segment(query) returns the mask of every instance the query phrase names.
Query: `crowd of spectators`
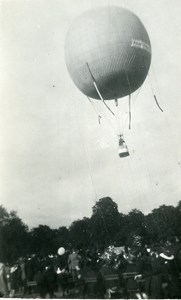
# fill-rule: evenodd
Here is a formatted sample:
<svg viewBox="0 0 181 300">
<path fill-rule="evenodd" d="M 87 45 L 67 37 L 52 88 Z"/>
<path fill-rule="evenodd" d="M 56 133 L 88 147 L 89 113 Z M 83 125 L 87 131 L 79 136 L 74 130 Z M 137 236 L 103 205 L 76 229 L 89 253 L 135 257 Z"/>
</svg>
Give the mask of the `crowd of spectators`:
<svg viewBox="0 0 181 300">
<path fill-rule="evenodd" d="M 34 254 L 25 258 L 21 258 L 13 265 L 0 263 L 0 287 L 1 297 L 31 297 L 34 293 L 40 298 L 121 298 L 144 298 L 163 299 L 167 298 L 172 299 L 177 299 L 181 298 L 181 246 L 179 242 L 173 244 L 168 242 L 163 245 L 145 245 L 143 246 L 139 245 L 132 247 L 118 247 L 110 246 L 102 251 L 98 250 L 83 249 L 73 249 L 64 251 L 60 254 L 44 256 Z"/>
</svg>

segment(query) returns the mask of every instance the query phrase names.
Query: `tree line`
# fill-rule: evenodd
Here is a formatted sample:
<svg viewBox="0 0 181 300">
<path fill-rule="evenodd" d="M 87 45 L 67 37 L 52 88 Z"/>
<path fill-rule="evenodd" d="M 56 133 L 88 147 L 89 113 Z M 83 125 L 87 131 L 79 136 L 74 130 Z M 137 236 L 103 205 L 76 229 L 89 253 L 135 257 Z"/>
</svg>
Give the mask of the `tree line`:
<svg viewBox="0 0 181 300">
<path fill-rule="evenodd" d="M 90 218 L 85 217 L 74 221 L 69 227 L 62 226 L 56 229 L 53 229 L 46 225 L 40 225 L 31 229 L 24 223 L 15 211 L 8 212 L 6 208 L 0 205 L 0 260 L 3 262 L 14 263 L 20 257 L 26 257 L 32 254 L 43 256 L 52 254 L 56 254 L 59 247 L 63 247 L 66 249 L 75 248 L 84 250 L 89 249 L 104 250 L 108 245 L 121 246 L 133 246 L 139 243 L 141 245 L 154 245 L 168 241 L 172 243 L 181 240 L 181 200 L 175 207 L 170 205 L 163 205 L 158 208 L 153 209 L 149 214 L 145 215 L 138 209 L 133 209 L 127 214 L 119 213 L 117 204 L 109 197 L 105 197 L 98 200 L 92 208 L 92 214 Z"/>
</svg>

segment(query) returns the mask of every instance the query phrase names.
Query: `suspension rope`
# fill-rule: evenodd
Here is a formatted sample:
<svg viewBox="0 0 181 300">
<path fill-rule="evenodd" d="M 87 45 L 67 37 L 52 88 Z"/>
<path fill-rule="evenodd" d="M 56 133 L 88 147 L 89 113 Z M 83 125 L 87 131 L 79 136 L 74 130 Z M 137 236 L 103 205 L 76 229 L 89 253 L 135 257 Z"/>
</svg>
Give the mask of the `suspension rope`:
<svg viewBox="0 0 181 300">
<path fill-rule="evenodd" d="M 119 110 L 118 101 L 119 100 L 115 99 L 116 109 L 117 107 L 116 111 L 117 121 L 118 132 L 118 136 L 119 136 L 124 133 L 121 132 L 120 124 L 119 115 Z"/>
<path fill-rule="evenodd" d="M 162 111 L 163 113 L 163 110 L 159 104 L 157 98 L 155 94 L 151 80 L 149 73 L 148 74 L 149 82 L 152 93 L 154 98 L 157 105 L 161 112 Z"/>
<path fill-rule="evenodd" d="M 131 129 L 131 94 L 129 94 L 129 129 Z"/>
<path fill-rule="evenodd" d="M 96 200 L 97 202 L 98 198 L 96 188 L 94 183 L 93 176 L 90 164 L 87 153 L 85 147 L 82 136 L 80 128 L 80 125 L 77 118 L 76 117 L 76 121 L 79 134 L 83 150 L 85 158 L 87 165 L 88 172 L 89 174 L 92 187 Z M 76 107 L 78 107 L 77 105 Z"/>
<path fill-rule="evenodd" d="M 88 63 L 86 63 L 90 74 L 92 78 L 94 87 L 95 87 L 97 93 L 104 104 L 110 112 L 114 115 L 116 115 L 114 113 L 105 102 L 105 101 L 102 96 L 99 90 L 94 77 L 91 71 Z"/>
<path fill-rule="evenodd" d="M 147 177 L 150 183 L 150 186 L 149 184 L 152 194 L 152 198 L 155 199 L 155 189 L 153 184 L 153 180 L 152 179 L 150 170 L 147 163 L 146 165 L 145 163 L 145 170 L 147 174 Z M 146 161 L 146 152 L 145 145 L 143 137 L 143 133 L 141 129 L 140 130 L 140 126 L 138 122 L 138 130 L 139 132 L 138 137 L 140 141 L 140 145 L 142 145 L 143 155 L 144 156 L 143 161 Z"/>
<path fill-rule="evenodd" d="M 80 128 L 80 125 L 77 118 L 76 119 L 77 125 L 82 146 L 84 152 L 85 158 L 87 165 L 87 167 L 89 174 L 92 187 L 95 197 L 95 204 L 99 201 L 97 192 L 96 187 L 94 182 L 93 173 L 93 168 L 91 166 L 91 161 L 88 157 L 88 155 L 85 147 L 84 140 L 83 140 Z M 101 210 L 100 209 L 100 214 L 103 224 L 105 232 L 105 243 L 107 244 L 108 239 L 109 235 L 107 224 L 103 214 Z M 91 103 L 92 103 L 90 98 L 88 97 L 87 97 Z M 78 107 L 77 105 L 76 107 Z M 92 105 L 93 107 L 93 104 Z"/>
<path fill-rule="evenodd" d="M 163 110 L 160 106 L 156 97 L 156 95 L 154 95 L 154 98 L 157 105 L 161 112 L 162 111 L 163 113 Z"/>
<path fill-rule="evenodd" d="M 95 107 L 93 103 L 89 97 L 87 95 L 87 97 L 91 104 L 98 117 L 98 121 L 101 126 L 101 119 L 105 118 L 104 119 L 108 122 L 106 123 L 109 123 L 110 128 L 111 128 L 113 133 L 117 136 L 116 127 L 115 129 L 109 118 L 108 119 L 102 110 L 101 112 L 101 116 Z"/>
<path fill-rule="evenodd" d="M 163 110 L 159 104 L 156 96 L 154 91 L 150 76 L 149 72 L 148 74 L 149 82 L 152 93 L 155 101 L 157 105 L 157 106 L 162 113 L 163 111 Z M 144 65 L 146 69 L 146 67 L 145 58 L 143 56 Z"/>
<path fill-rule="evenodd" d="M 130 91 L 129 96 L 129 129 L 131 129 L 131 95 L 132 91 L 131 86 L 128 75 L 128 74 L 126 69 L 126 76 L 129 88 L 129 93 Z"/>
<path fill-rule="evenodd" d="M 114 113 L 106 103 L 101 94 L 99 90 L 95 81 L 93 83 L 98 94 L 100 98 L 103 102 L 104 104 L 113 115 L 116 115 Z"/>
<path fill-rule="evenodd" d="M 134 98 L 132 95 L 131 100 L 131 107 L 135 107 L 134 106 L 136 102 L 136 100 L 137 100 L 143 86 L 144 85 L 141 85 L 137 92 L 137 93 Z M 126 122 L 129 116 L 128 114 L 125 119 L 125 123 Z"/>
<path fill-rule="evenodd" d="M 164 120 L 166 124 L 167 130 L 169 131 L 169 135 L 172 136 L 173 132 L 169 122 L 169 120 L 167 116 L 167 115 L 164 114 Z M 177 159 L 178 163 L 177 164 L 178 169 L 179 167 L 179 173 L 181 168 L 180 159 L 180 153 L 178 153 L 177 149 L 179 148 L 175 147 L 173 148 L 174 150 L 174 154 Z M 157 78 L 155 72 L 155 68 L 152 62 L 151 69 L 151 74 L 156 85 L 157 87 Z M 151 86 L 151 81 L 150 84 Z M 153 91 L 153 86 L 152 89 Z M 159 90 L 158 91 L 159 93 Z"/>
<path fill-rule="evenodd" d="M 150 74 L 148 74 L 150 87 L 152 92 L 154 96 L 155 101 L 159 109 L 163 112 L 163 110 L 160 106 L 157 100 L 157 98 L 155 94 L 154 95 L 154 91 L 152 83 Z M 172 136 L 172 132 L 171 127 L 168 119 L 165 114 L 164 116 L 164 120 L 166 124 L 168 132 L 169 130 L 170 136 Z M 174 153 L 177 159 L 178 163 L 177 162 L 177 166 L 179 169 L 180 172 L 181 165 L 179 159 L 180 161 L 180 157 L 177 150 L 177 147 L 174 148 L 175 152 Z M 153 63 L 152 64 L 150 69 L 154 82 L 155 80 L 155 84 L 157 82 L 154 68 Z"/>
<path fill-rule="evenodd" d="M 95 112 L 98 118 L 99 126 L 101 122 L 100 122 L 102 117 L 97 111 L 93 105 L 93 104 L 90 98 L 87 96 L 87 97 L 93 108 L 93 109 Z"/>
</svg>

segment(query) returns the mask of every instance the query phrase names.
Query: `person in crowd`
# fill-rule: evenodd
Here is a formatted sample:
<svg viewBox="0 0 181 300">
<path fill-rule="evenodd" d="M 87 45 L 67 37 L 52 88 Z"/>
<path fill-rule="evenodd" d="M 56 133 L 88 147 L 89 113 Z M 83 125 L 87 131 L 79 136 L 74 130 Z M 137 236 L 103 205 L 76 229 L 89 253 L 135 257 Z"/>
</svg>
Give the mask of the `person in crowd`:
<svg viewBox="0 0 181 300">
<path fill-rule="evenodd" d="M 45 272 L 45 268 L 44 270 L 43 266 L 40 266 L 38 272 L 36 274 L 34 279 L 35 279 L 37 285 L 36 290 L 37 293 L 39 294 L 41 298 L 45 298 L 47 293 L 47 282 Z"/>
<path fill-rule="evenodd" d="M 25 259 L 21 258 L 19 259 L 20 275 L 20 288 L 23 295 L 26 293 L 27 287 L 26 276 L 25 263 Z"/>
<path fill-rule="evenodd" d="M 69 281 L 68 264 L 68 255 L 69 255 L 66 250 L 65 253 L 62 255 L 58 255 L 55 260 L 55 267 L 57 275 L 58 281 L 58 285 L 61 290 L 62 288 L 63 299 L 69 292 Z"/>
<path fill-rule="evenodd" d="M 101 272 L 99 270 L 97 273 L 97 280 L 96 289 L 96 293 L 98 297 L 98 298 L 103 299 L 105 295 L 106 291 L 106 289 L 105 280 Z"/>
<path fill-rule="evenodd" d="M 19 292 L 20 283 L 21 279 L 20 280 L 21 276 L 21 271 L 19 266 L 17 263 L 11 267 L 10 270 L 10 297 L 14 297 L 16 292 Z"/>
<path fill-rule="evenodd" d="M 8 289 L 6 272 L 4 263 L 0 262 L 0 297 L 7 297 L 8 295 Z"/>
<path fill-rule="evenodd" d="M 25 269 L 27 280 L 27 281 L 31 281 L 33 280 L 34 272 L 34 265 L 31 257 L 28 257 L 25 263 Z"/>
<path fill-rule="evenodd" d="M 50 266 L 46 268 L 45 276 L 46 288 L 46 295 L 50 296 L 48 297 L 51 298 L 55 298 L 55 291 L 57 291 L 58 287 L 58 280 L 57 275 L 54 269 L 53 265 L 50 265 Z"/>
<path fill-rule="evenodd" d="M 165 251 L 165 253 L 161 252 L 160 256 L 162 260 L 162 268 L 163 278 L 164 280 L 162 286 L 163 290 L 164 298 L 177 299 L 180 297 L 181 293 L 179 277 L 179 272 L 174 255 L 172 255 L 168 252 L 170 251 Z"/>
<path fill-rule="evenodd" d="M 10 293 L 10 288 L 11 290 L 10 281 L 10 267 L 8 263 L 6 263 L 5 266 L 6 279 L 8 291 L 8 296 Z"/>
<path fill-rule="evenodd" d="M 128 274 L 125 277 L 125 287 L 127 295 L 125 296 L 132 298 L 137 298 L 137 294 L 141 293 L 140 292 L 139 286 L 137 280 L 136 282 L 135 276 L 138 274 L 140 274 L 140 265 L 139 265 L 137 260 L 136 259 L 136 253 L 132 252 L 134 251 L 129 251 L 128 255 L 127 256 L 127 264 L 125 272 L 125 274 Z"/>
<path fill-rule="evenodd" d="M 162 263 L 158 253 L 154 251 L 150 255 L 150 260 L 151 268 L 149 272 L 147 274 L 147 279 L 145 283 L 146 293 L 148 295 L 149 299 L 162 299 L 164 298 L 163 287 L 163 282 L 164 282 L 162 270 Z"/>
<path fill-rule="evenodd" d="M 37 271 L 37 263 L 35 257 L 35 255 L 31 255 L 25 262 L 25 271 L 27 283 L 33 281 L 34 281 L 34 277 Z M 32 292 L 32 287 L 30 286 L 28 286 L 27 291 L 28 294 L 31 294 Z"/>
<path fill-rule="evenodd" d="M 69 254 L 68 259 L 69 272 L 71 273 L 74 281 L 76 281 L 78 277 L 78 272 L 80 269 L 79 267 L 80 255 L 78 255 L 78 253 L 74 248 L 72 252 L 72 253 Z"/>
</svg>

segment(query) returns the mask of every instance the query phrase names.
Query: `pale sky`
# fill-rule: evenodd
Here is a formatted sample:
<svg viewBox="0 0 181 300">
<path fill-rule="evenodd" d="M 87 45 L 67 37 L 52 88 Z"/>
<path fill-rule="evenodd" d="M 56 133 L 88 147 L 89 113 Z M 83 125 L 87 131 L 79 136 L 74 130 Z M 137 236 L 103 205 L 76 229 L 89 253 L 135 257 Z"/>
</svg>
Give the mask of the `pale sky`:
<svg viewBox="0 0 181 300">
<path fill-rule="evenodd" d="M 180 83 L 181 75 L 180 55 L 181 51 L 181 0 L 110 0 L 18 0 L 2 0 L 0 15 L 0 37 L 1 41 L 0 54 L 0 203 L 9 210 L 17 210 L 18 214 L 30 228 L 43 224 L 56 228 L 70 225 L 72 221 L 91 216 L 93 206 L 98 199 L 109 195 L 117 204 L 120 212 L 127 213 L 135 207 L 146 214 L 163 204 L 175 206 L 181 198 L 181 91 Z M 105 110 L 100 102 L 94 102 L 94 108 L 104 115 L 100 126 L 94 109 L 85 96 L 73 84 L 66 68 L 64 56 L 64 44 L 68 28 L 78 15 L 91 8 L 109 5 L 115 5 L 124 7 L 130 10 L 140 18 L 146 28 L 150 38 L 152 47 L 152 59 L 150 72 L 139 93 L 133 94 L 132 119 L 132 129 L 128 130 L 126 98 L 119 101 L 120 116 L 125 111 L 124 136 L 130 151 L 130 157 L 121 159 L 118 155 L 117 138 L 112 126 L 116 125 L 109 112 Z M 165 113 L 159 111 L 153 98 L 154 91 Z M 115 111 L 115 104 L 109 102 L 110 107 Z"/>
</svg>

